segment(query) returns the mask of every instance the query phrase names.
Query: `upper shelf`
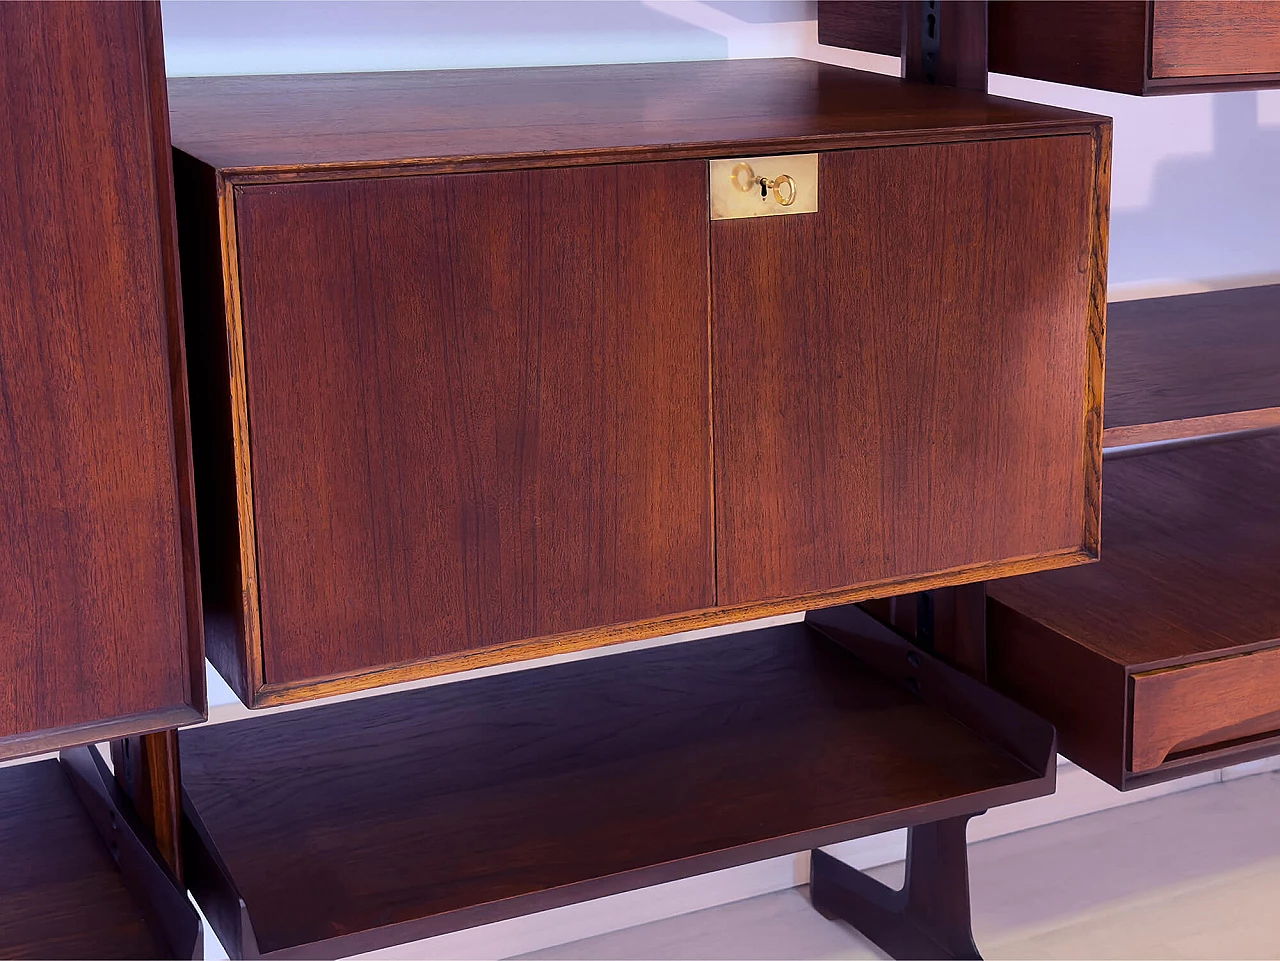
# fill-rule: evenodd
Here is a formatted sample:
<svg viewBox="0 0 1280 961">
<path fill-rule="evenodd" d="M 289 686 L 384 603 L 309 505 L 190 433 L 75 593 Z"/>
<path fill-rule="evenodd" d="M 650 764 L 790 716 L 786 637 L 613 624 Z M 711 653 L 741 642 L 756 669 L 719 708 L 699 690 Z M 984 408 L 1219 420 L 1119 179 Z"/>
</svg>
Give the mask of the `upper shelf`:
<svg viewBox="0 0 1280 961">
<path fill-rule="evenodd" d="M 1280 86 L 1280 3 L 1237 0 L 1002 0 L 989 4 L 988 64 L 992 72 L 1138 95 Z M 901 11 L 899 3 L 877 0 L 828 1 L 818 4 L 819 42 L 895 56 L 900 53 Z"/>
<path fill-rule="evenodd" d="M 1280 284 L 1115 303 L 1108 307 L 1104 448 L 1112 448 L 1139 443 L 1173 440 L 1280 425 Z"/>
<path fill-rule="evenodd" d="M 983 686 L 923 656 L 857 610 L 827 611 L 819 625 L 798 624 L 387 695 L 273 717 L 183 730 L 181 738 L 186 811 L 196 829 L 188 844 L 188 882 L 233 956 L 329 956 L 362 951 L 986 807 L 1052 791 L 1054 738 L 1051 727 Z M 819 632 L 860 650 L 862 661 Z"/>
<path fill-rule="evenodd" d="M 180 888 L 149 857 L 118 811 L 110 810 L 105 782 L 87 749 L 78 749 L 76 767 L 50 759 L 0 769 L 0 941 L 0 958 L 168 958 L 197 956 L 202 945 L 199 920 Z M 88 805 L 95 805 L 104 823 L 97 827 Z M 105 829 L 113 835 L 110 849 L 100 832 Z M 78 776 L 84 779 L 79 790 L 72 785 Z"/>
<path fill-rule="evenodd" d="M 972 139 L 972 133 L 1092 132 L 1104 118 L 970 92 L 905 83 L 893 78 L 796 59 L 754 60 L 321 75 L 171 79 L 169 100 L 173 146 L 226 173 L 325 167 L 341 169 L 428 162 L 453 169 L 494 157 L 531 165 L 795 152 L 889 141 L 897 143 Z"/>
</svg>

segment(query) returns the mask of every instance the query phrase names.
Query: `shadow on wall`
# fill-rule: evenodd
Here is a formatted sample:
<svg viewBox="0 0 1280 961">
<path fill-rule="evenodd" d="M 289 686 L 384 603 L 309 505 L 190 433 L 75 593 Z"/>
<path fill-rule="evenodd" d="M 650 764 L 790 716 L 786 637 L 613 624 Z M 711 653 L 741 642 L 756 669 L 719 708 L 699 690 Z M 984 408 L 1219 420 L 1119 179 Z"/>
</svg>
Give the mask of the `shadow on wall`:
<svg viewBox="0 0 1280 961">
<path fill-rule="evenodd" d="M 1111 243 L 1112 253 L 1123 252 L 1123 277 L 1113 276 L 1113 281 L 1141 278 L 1194 279 L 1273 273 L 1280 269 L 1280 128 L 1260 125 L 1257 92 L 1232 92 L 1212 96 L 1213 139 L 1211 155 L 1171 157 L 1156 166 L 1149 203 L 1141 208 L 1112 212 Z"/>
</svg>

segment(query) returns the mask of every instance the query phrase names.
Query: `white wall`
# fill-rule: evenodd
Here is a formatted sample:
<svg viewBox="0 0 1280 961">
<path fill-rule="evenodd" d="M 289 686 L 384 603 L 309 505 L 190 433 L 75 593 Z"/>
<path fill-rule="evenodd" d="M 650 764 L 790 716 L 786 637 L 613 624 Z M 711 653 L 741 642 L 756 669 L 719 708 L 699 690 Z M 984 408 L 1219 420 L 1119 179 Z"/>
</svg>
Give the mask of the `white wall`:
<svg viewBox="0 0 1280 961">
<path fill-rule="evenodd" d="M 486 0 L 482 2 L 388 2 L 381 0 L 168 0 L 163 5 L 167 64 L 171 75 L 389 70 L 782 56 L 803 56 L 897 73 L 897 60 L 817 46 L 814 3 L 803 0 L 649 0 L 645 2 L 594 0 Z M 1102 113 L 1115 117 L 1110 282 L 1121 293 L 1280 274 L 1280 90 L 1140 98 L 996 76 L 991 92 Z"/>
</svg>

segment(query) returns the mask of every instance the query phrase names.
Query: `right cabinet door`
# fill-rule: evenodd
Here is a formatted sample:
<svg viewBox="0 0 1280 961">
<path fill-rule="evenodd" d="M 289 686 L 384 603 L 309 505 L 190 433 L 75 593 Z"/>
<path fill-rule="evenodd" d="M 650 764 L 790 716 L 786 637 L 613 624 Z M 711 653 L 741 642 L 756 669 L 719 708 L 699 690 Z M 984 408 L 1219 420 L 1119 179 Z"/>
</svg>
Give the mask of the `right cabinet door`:
<svg viewBox="0 0 1280 961">
<path fill-rule="evenodd" d="M 1029 559 L 1092 551 L 1088 515 L 1096 507 L 1095 472 L 1085 417 L 1097 400 L 1090 395 L 1089 308 L 1094 141 L 1085 135 L 879 148 L 824 153 L 820 158 L 819 212 L 712 223 L 713 359 L 718 598 L 726 606 L 800 595 L 838 595 L 863 585 L 883 585 L 886 595 L 932 573 L 974 571 L 968 579 L 1018 572 Z"/>
</svg>

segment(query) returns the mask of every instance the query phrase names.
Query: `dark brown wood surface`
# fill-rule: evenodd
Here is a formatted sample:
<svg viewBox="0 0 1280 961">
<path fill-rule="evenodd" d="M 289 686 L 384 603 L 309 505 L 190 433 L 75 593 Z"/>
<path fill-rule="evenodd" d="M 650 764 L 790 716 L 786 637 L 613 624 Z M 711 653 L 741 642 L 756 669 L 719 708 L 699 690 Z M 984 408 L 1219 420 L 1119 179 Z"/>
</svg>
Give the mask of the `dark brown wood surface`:
<svg viewBox="0 0 1280 961">
<path fill-rule="evenodd" d="M 1143 94 L 1146 81 L 1149 4 L 1143 0 L 1057 0 L 1048 3 L 1037 0 L 1001 0 L 989 4 L 989 65 L 994 72 L 1133 94 Z"/>
<path fill-rule="evenodd" d="M 713 328 L 719 590 L 721 604 L 737 604 L 1003 559 L 1080 551 L 1084 542 L 1087 305 L 1094 149 L 1090 138 L 1059 138 L 843 152 L 823 155 L 819 214 L 712 224 Z M 997 263 L 988 258 L 993 249 L 1007 252 Z"/>
<path fill-rule="evenodd" d="M 1104 548 L 1101 562 L 1088 568 L 1044 573 L 989 583 L 989 645 L 991 682 L 1059 727 L 1063 754 L 1119 787 L 1129 787 L 1275 751 L 1280 745 L 1276 700 L 1264 691 L 1280 636 L 1280 519 L 1274 507 L 1280 467 L 1280 432 L 1268 432 L 1145 454 L 1110 458 L 1104 472 Z M 1137 698 L 1138 685 L 1149 693 Z"/>
<path fill-rule="evenodd" d="M 0 9 L 0 202 L 0 567 L 0 758 L 201 719 L 205 700 L 180 329 L 158 4 L 5 3 Z"/>
<path fill-rule="evenodd" d="M 265 681 L 286 684 L 521 640 L 712 607 L 715 603 L 710 459 L 706 167 L 693 162 L 240 188 L 237 205 Z"/>
<path fill-rule="evenodd" d="M 899 0 L 824 0 L 816 5 L 819 43 L 898 57 L 901 53 L 903 35 L 902 22 L 903 3 Z"/>
<path fill-rule="evenodd" d="M 169 951 L 124 883 L 121 873 L 57 761 L 46 760 L 0 769 L 0 901 L 0 956 L 7 958 L 118 958 L 122 959 L 163 958 Z"/>
<path fill-rule="evenodd" d="M 1280 730 L 1280 646 L 1260 651 L 1199 663 L 1178 669 L 1140 673 L 1133 678 L 1133 720 L 1130 769 L 1136 772 L 1152 769 L 1173 755 Z"/>
<path fill-rule="evenodd" d="M 991 596 L 1116 662 L 1138 669 L 1158 667 L 1203 655 L 1248 648 L 1280 638 L 1280 513 L 1274 510 L 1280 473 L 1280 433 L 1269 433 L 1107 461 L 1103 489 L 1104 560 L 1099 564 L 1005 580 L 988 586 Z"/>
<path fill-rule="evenodd" d="M 212 167 L 246 174 L 265 168 L 333 176 L 343 169 L 418 168 L 427 163 L 454 167 L 477 163 L 517 166 L 782 153 L 887 141 L 966 139 L 1061 129 L 1083 132 L 1093 128 L 1086 114 L 961 91 L 921 87 L 883 76 L 800 60 L 757 60 L 275 77 L 175 79 L 169 83 L 174 145 Z"/>
<path fill-rule="evenodd" d="M 224 943 L 280 956 L 319 957 L 364 950 L 913 823 L 970 813 L 990 804 L 1051 790 L 1052 732 L 1042 742 L 1034 770 L 960 722 L 869 670 L 844 649 L 796 625 L 538 669 L 181 732 L 183 771 L 191 818 L 189 880 Z"/>
<path fill-rule="evenodd" d="M 110 746 L 114 778 L 124 796 L 128 798 L 144 831 L 173 875 L 180 881 L 183 875 L 181 856 L 181 783 L 176 730 L 172 730 L 112 741 Z"/>
<path fill-rule="evenodd" d="M 1108 447 L 1280 424 L 1280 284 L 1115 303 L 1109 306 L 1104 444 Z"/>
<path fill-rule="evenodd" d="M 1152 78 L 1176 78 L 1225 75 L 1280 74 L 1280 3 L 1270 0 L 1154 0 L 1152 5 L 1151 74 Z"/>
</svg>

